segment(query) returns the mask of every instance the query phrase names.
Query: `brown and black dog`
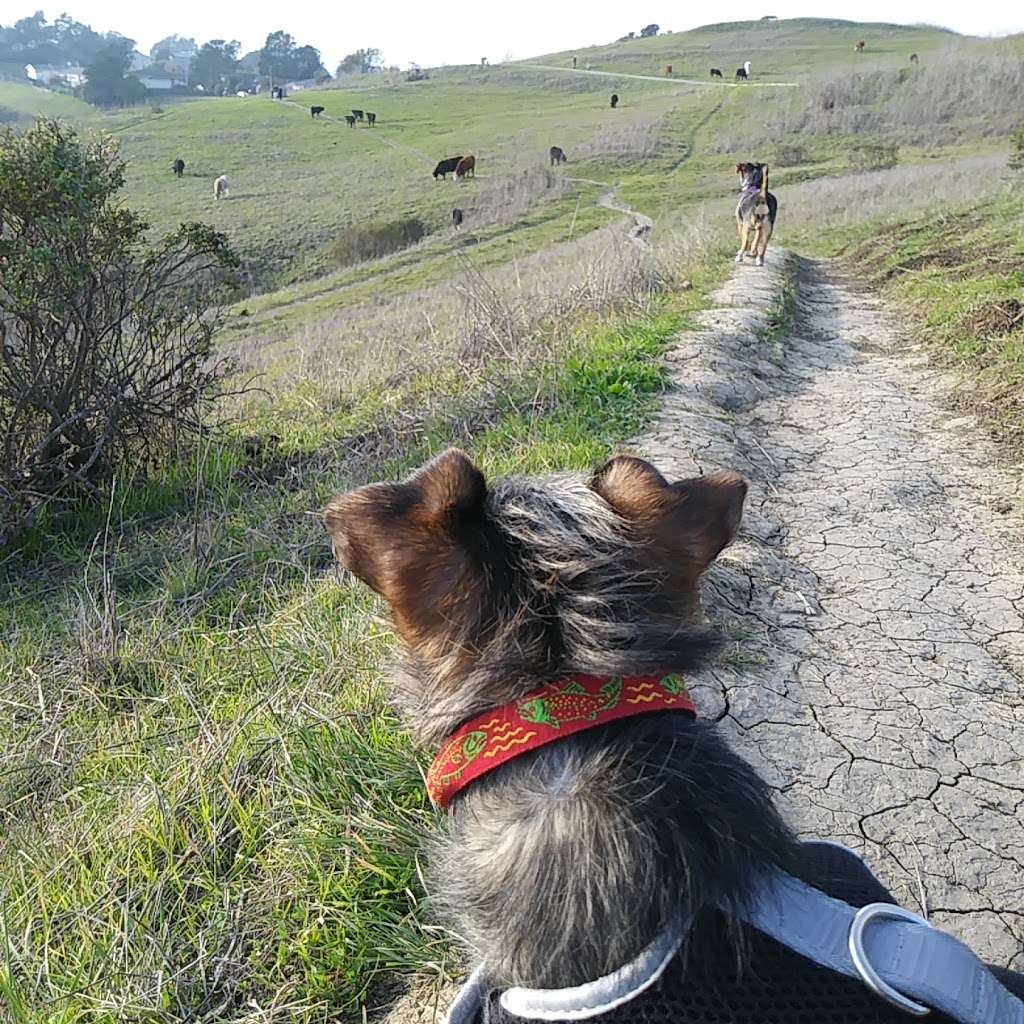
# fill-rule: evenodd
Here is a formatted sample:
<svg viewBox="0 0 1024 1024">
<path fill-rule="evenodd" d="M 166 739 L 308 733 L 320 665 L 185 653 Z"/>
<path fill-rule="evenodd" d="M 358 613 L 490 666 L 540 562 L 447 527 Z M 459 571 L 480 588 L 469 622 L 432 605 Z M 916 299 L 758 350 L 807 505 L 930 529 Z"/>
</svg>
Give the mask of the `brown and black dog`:
<svg viewBox="0 0 1024 1024">
<path fill-rule="evenodd" d="M 735 257 L 735 262 L 742 262 L 745 255 L 754 255 L 756 266 L 763 266 L 766 248 L 773 232 L 778 206 L 776 197 L 768 191 L 768 164 L 744 163 L 736 164 L 736 172 L 741 178 L 740 198 L 736 208 L 737 225 L 740 241 L 739 249 Z"/>
</svg>

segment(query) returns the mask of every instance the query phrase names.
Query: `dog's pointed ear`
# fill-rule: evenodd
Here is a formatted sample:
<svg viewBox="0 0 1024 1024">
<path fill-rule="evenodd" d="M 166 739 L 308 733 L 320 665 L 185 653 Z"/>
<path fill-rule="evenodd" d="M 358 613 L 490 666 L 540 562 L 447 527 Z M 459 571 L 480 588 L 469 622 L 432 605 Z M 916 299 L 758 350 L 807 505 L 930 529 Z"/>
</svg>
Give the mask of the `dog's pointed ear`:
<svg viewBox="0 0 1024 1024">
<path fill-rule="evenodd" d="M 452 448 L 442 453 L 401 483 L 375 483 L 333 498 L 324 511 L 324 522 L 338 561 L 385 597 L 394 606 L 415 582 L 429 577 L 435 580 L 444 560 L 480 516 L 486 494 L 486 479 L 463 451 Z"/>
<path fill-rule="evenodd" d="M 740 523 L 748 485 L 743 477 L 731 471 L 724 471 L 671 483 L 651 464 L 635 456 L 619 455 L 608 461 L 594 476 L 591 486 L 617 513 L 673 559 L 686 581 L 693 582 L 734 538 Z"/>
</svg>

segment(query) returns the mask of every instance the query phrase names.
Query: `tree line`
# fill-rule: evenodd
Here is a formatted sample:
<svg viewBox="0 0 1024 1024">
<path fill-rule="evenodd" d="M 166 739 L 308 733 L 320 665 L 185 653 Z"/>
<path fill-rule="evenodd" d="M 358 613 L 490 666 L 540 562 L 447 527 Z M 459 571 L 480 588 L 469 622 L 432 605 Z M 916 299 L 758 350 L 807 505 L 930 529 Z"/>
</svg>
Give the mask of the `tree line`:
<svg viewBox="0 0 1024 1024">
<path fill-rule="evenodd" d="M 143 101 L 147 93 L 133 67 L 138 57 L 135 40 L 115 32 L 100 33 L 64 14 L 49 23 L 41 10 L 8 26 L 0 25 L 0 73 L 19 78 L 25 66 L 72 65 L 83 67 L 86 81 L 79 89 L 82 99 L 99 106 L 127 105 Z M 258 83 L 283 83 L 288 81 L 331 78 L 316 47 L 299 43 L 287 32 L 280 30 L 269 33 L 262 47 L 243 55 L 238 40 L 212 39 L 198 46 L 193 38 L 171 34 L 154 45 L 148 56 L 152 63 L 166 67 L 178 61 L 187 65 L 187 89 L 222 95 L 255 88 Z M 363 47 L 346 56 L 336 68 L 336 75 L 370 72 L 382 66 L 381 50 Z"/>
</svg>

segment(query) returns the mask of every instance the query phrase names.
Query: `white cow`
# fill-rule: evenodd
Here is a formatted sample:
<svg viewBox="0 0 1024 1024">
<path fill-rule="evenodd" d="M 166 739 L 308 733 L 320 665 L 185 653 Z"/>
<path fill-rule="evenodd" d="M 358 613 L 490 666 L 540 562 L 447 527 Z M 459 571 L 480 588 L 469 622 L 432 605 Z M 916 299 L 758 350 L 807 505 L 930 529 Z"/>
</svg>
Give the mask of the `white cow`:
<svg viewBox="0 0 1024 1024">
<path fill-rule="evenodd" d="M 229 198 L 229 181 L 227 175 L 221 175 L 214 180 L 214 199 Z"/>
<path fill-rule="evenodd" d="M 751 70 L 751 63 L 748 59 L 743 65 L 744 70 L 748 77 L 749 77 Z"/>
</svg>

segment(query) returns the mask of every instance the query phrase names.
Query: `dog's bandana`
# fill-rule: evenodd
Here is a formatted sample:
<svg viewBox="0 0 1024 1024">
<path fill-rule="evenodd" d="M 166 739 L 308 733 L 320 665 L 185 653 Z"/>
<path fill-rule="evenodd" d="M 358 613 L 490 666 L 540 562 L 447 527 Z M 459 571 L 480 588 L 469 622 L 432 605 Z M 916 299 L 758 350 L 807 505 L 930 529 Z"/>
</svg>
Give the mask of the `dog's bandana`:
<svg viewBox="0 0 1024 1024">
<path fill-rule="evenodd" d="M 427 772 L 426 787 L 432 803 L 444 809 L 456 794 L 475 780 L 515 757 L 567 736 L 616 720 L 656 711 L 684 711 L 696 717 L 696 710 L 680 675 L 671 673 L 649 676 L 596 676 L 577 674 L 537 688 L 521 699 L 480 715 L 460 727 L 442 746 Z"/>
</svg>

